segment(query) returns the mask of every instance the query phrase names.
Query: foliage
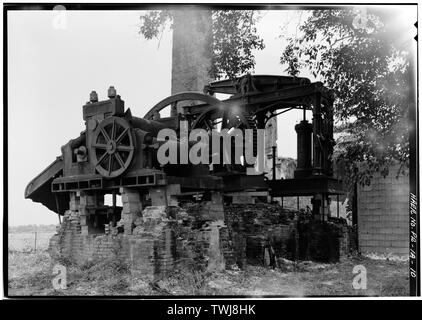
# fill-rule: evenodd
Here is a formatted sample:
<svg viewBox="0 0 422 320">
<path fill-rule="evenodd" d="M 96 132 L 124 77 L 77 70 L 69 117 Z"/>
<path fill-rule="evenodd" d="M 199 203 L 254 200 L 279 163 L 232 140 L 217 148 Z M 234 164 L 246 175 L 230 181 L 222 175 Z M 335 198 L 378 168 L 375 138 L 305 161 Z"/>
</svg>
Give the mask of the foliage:
<svg viewBox="0 0 422 320">
<path fill-rule="evenodd" d="M 261 50 L 264 49 L 263 40 L 259 38 L 255 25 L 257 21 L 253 11 L 220 10 L 213 12 L 213 51 L 212 68 L 210 71 L 212 77 L 218 79 L 227 75 L 230 79 L 253 70 L 255 65 L 255 59 L 252 50 L 257 49 Z"/>
<path fill-rule="evenodd" d="M 351 9 L 346 8 L 341 10 L 316 10 L 298 27 L 299 35 L 288 39 L 288 44 L 281 56 L 281 64 L 287 64 L 288 73 L 295 76 L 299 75 L 300 70 L 307 69 L 335 93 L 335 116 L 337 123 L 337 141 L 334 157 L 346 165 L 346 175 L 350 183 L 357 182 L 368 185 L 374 173 L 379 172 L 385 177 L 391 164 L 397 161 L 402 164 L 401 171 L 408 163 L 409 158 L 408 123 L 409 70 L 408 53 L 392 41 L 393 35 L 389 34 L 388 21 L 385 17 L 374 12 L 363 15 Z M 210 75 L 217 79 L 226 76 L 231 78 L 252 71 L 255 65 L 255 60 L 251 50 L 257 49 L 262 50 L 264 46 L 255 27 L 257 19 L 253 11 L 227 10 L 212 11 L 213 58 Z M 139 31 L 148 39 L 158 37 L 166 25 L 172 25 L 173 15 L 172 11 L 152 11 L 141 17 L 142 25 Z"/>
<path fill-rule="evenodd" d="M 161 32 L 163 32 L 168 22 L 172 22 L 172 12 L 167 10 L 153 10 L 144 15 L 140 16 L 141 24 L 139 32 L 147 39 L 150 40 L 154 38 L 158 38 Z"/>
<path fill-rule="evenodd" d="M 209 74 L 213 79 L 219 79 L 225 77 L 232 78 L 253 71 L 255 64 L 255 58 L 252 52 L 254 49 L 260 50 L 264 49 L 263 41 L 257 34 L 256 23 L 259 17 L 253 10 L 215 10 L 210 12 L 212 19 L 212 59 Z M 140 33 L 147 39 L 158 38 L 167 25 L 173 27 L 174 12 L 165 10 L 155 10 L 149 12 L 141 17 L 141 22 Z"/>
<path fill-rule="evenodd" d="M 344 161 L 349 182 L 357 181 L 362 184 L 369 184 L 374 172 L 381 172 L 384 176 L 388 174 L 388 167 L 395 160 L 404 165 L 408 164 L 409 150 L 407 116 L 409 91 L 407 54 L 396 46 L 387 32 L 386 23 L 376 14 L 367 14 L 363 19 L 353 9 L 313 11 L 305 22 L 299 26 L 300 36 L 289 38 L 287 48 L 282 52 L 281 63 L 287 65 L 287 71 L 292 75 L 298 75 L 300 69 L 306 68 L 336 94 L 335 117 L 341 128 L 335 151 L 335 159 Z"/>
</svg>

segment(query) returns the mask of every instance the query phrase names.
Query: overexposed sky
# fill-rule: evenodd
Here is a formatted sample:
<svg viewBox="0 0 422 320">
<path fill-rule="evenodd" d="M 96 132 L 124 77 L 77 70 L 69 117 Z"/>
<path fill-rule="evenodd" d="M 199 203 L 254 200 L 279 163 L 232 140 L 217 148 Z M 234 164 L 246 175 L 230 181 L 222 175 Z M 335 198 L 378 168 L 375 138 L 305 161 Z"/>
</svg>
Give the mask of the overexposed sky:
<svg viewBox="0 0 422 320">
<path fill-rule="evenodd" d="M 57 29 L 53 27 L 55 13 L 44 11 L 14 11 L 8 13 L 9 104 L 9 225 L 58 223 L 58 216 L 40 204 L 24 198 L 24 191 L 27 184 L 62 153 L 60 147 L 78 136 L 85 129 L 82 117 L 82 106 L 88 101 L 91 90 L 96 90 L 100 100 L 107 98 L 107 90 L 110 85 L 114 86 L 134 115 L 143 116 L 148 109 L 170 93 L 171 47 L 171 34 L 164 34 L 158 48 L 158 41 L 147 41 L 138 34 L 139 17 L 142 12 L 128 11 L 66 11 L 66 29 Z"/>
<path fill-rule="evenodd" d="M 138 33 L 141 11 L 65 11 L 65 28 L 57 28 L 57 11 L 8 11 L 8 100 L 9 148 L 8 152 L 9 172 L 9 225 L 58 223 L 58 216 L 40 204 L 23 198 L 26 185 L 61 154 L 61 146 L 78 136 L 84 129 L 82 107 L 89 99 L 89 92 L 96 89 L 100 100 L 106 99 L 108 86 L 113 85 L 124 101 L 126 108 L 130 107 L 133 115 L 141 117 L 156 103 L 170 95 L 171 73 L 171 31 L 167 30 L 160 40 L 146 40 Z M 299 15 L 298 11 L 266 11 L 258 25 L 258 32 L 264 40 L 266 49 L 256 52 L 256 74 L 266 74 L 285 75 L 284 68 L 279 64 L 280 54 L 286 43 L 279 36 L 282 32 L 287 36 L 295 34 Z M 279 156 L 296 158 L 296 135 L 293 126 L 301 120 L 302 112 L 297 110 L 285 114 L 278 119 L 278 136 Z M 315 80 L 307 72 L 300 75 Z M 302 19 L 307 17 L 304 11 Z"/>
</svg>

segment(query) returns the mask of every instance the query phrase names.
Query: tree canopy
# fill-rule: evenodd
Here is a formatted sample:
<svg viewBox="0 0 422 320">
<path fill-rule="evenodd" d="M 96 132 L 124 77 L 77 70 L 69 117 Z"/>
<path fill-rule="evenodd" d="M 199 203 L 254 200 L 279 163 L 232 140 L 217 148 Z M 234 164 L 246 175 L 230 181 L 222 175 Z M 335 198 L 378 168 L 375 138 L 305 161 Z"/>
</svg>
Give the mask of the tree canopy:
<svg viewBox="0 0 422 320">
<path fill-rule="evenodd" d="M 282 52 L 281 63 L 287 64 L 287 72 L 292 75 L 298 75 L 300 69 L 308 69 L 335 93 L 335 116 L 338 124 L 337 129 L 338 136 L 335 151 L 335 160 L 344 160 L 347 176 L 352 182 L 357 181 L 362 184 L 369 184 L 374 172 L 379 172 L 384 176 L 388 174 L 388 168 L 395 161 L 407 166 L 409 157 L 408 121 L 409 71 L 408 53 L 394 43 L 392 36 L 387 34 L 387 24 L 378 15 L 364 12 L 364 16 L 352 9 L 313 11 L 306 21 L 299 26 L 300 35 L 294 38 L 289 38 L 287 48 Z"/>
<path fill-rule="evenodd" d="M 224 77 L 233 78 L 252 71 L 255 66 L 255 58 L 253 54 L 254 49 L 260 50 L 264 49 L 263 41 L 257 33 L 256 24 L 259 18 L 258 12 L 251 10 L 211 10 L 212 22 L 212 56 L 211 67 L 209 71 L 210 76 L 214 79 L 219 79 Z M 172 27 L 173 17 L 174 15 L 172 11 L 164 10 L 155 10 L 149 12 L 141 17 L 141 22 L 140 33 L 147 39 L 158 38 L 160 34 L 166 26 Z"/>
<path fill-rule="evenodd" d="M 384 15 L 365 11 L 360 13 L 348 8 L 337 10 L 312 10 L 307 19 L 298 25 L 298 34 L 287 39 L 287 45 L 281 54 L 280 63 L 287 66 L 286 72 L 297 77 L 302 70 L 308 70 L 335 94 L 335 114 L 337 133 L 337 143 L 334 154 L 335 160 L 342 160 L 346 167 L 346 176 L 351 183 L 357 181 L 362 184 L 369 184 L 374 172 L 379 172 L 385 176 L 389 173 L 388 169 L 394 161 L 408 166 L 409 156 L 409 125 L 407 120 L 409 101 L 409 69 L 408 53 L 405 48 L 392 38 L 391 30 L 396 26 L 389 26 Z M 256 49 L 260 50 L 264 49 L 264 43 L 257 33 L 256 24 L 259 15 L 255 11 L 231 10 L 217 10 L 212 12 L 213 53 L 212 67 L 209 71 L 212 78 L 217 79 L 226 76 L 230 78 L 252 71 L 255 65 L 255 59 L 252 52 Z M 152 11 L 141 17 L 142 25 L 140 31 L 148 40 L 157 37 L 166 25 L 172 25 L 172 11 Z"/>
</svg>

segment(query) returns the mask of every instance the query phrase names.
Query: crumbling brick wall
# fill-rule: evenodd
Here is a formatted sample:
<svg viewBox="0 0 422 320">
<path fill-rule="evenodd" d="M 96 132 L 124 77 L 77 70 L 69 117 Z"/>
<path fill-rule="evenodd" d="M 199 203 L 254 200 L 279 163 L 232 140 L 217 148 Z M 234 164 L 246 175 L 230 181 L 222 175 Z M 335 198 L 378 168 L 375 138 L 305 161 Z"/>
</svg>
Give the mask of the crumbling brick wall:
<svg viewBox="0 0 422 320">
<path fill-rule="evenodd" d="M 277 204 L 267 204 L 245 205 L 233 204 L 225 207 L 226 224 L 233 244 L 236 263 L 242 267 L 246 262 L 277 266 L 278 259 L 301 260 L 309 260 L 325 262 L 336 262 L 342 257 L 346 256 L 355 249 L 352 228 L 348 226 L 344 219 L 331 218 L 327 221 L 314 220 L 310 215 L 300 212 L 283 208 Z"/>
<path fill-rule="evenodd" d="M 329 218 L 328 221 L 317 221 L 303 215 L 298 221 L 298 235 L 299 233 L 298 256 L 300 260 L 308 260 L 324 262 L 335 262 L 355 251 L 356 247 L 354 245 L 353 230 L 343 218 Z"/>
<path fill-rule="evenodd" d="M 279 205 L 261 204 L 247 205 L 233 204 L 225 206 L 225 217 L 228 228 L 233 244 L 237 264 L 242 267 L 246 262 L 253 263 L 275 264 L 274 257 L 284 257 L 293 260 L 295 253 L 294 245 L 295 243 L 295 215 L 293 211 L 282 210 Z M 266 255 L 270 254 L 270 261 L 266 261 Z"/>
<path fill-rule="evenodd" d="M 194 267 L 198 269 L 211 271 L 225 268 L 226 264 L 225 256 L 229 259 L 226 263 L 230 263 L 231 249 L 227 244 L 227 232 L 223 221 L 208 219 L 208 216 L 188 214 L 185 209 L 177 207 L 146 207 L 142 213 L 142 217 L 137 218 L 132 234 L 127 234 L 120 232 L 118 227 L 112 228 L 105 234 L 82 234 L 81 229 L 80 216 L 78 212 L 70 211 L 66 212 L 60 229 L 57 234 L 52 237 L 49 248 L 50 254 L 55 258 L 65 258 L 79 264 L 89 261 L 108 259 L 122 259 L 131 264 L 133 272 L 160 277 L 172 272 L 177 268 Z M 210 207 L 208 207 L 208 211 L 201 210 L 209 215 Z"/>
<path fill-rule="evenodd" d="M 233 204 L 223 207 L 211 201 L 192 204 L 186 204 L 181 207 L 172 207 L 156 206 L 146 207 L 133 223 L 133 228 L 129 234 L 123 230 L 127 225 L 114 227 L 106 226 L 105 233 L 92 234 L 81 232 L 81 216 L 78 211 L 67 211 L 59 231 L 50 241 L 50 254 L 56 258 L 65 258 L 80 264 L 90 261 L 109 259 L 122 259 L 131 265 L 133 271 L 156 278 L 172 273 L 176 269 L 193 269 L 207 271 L 221 270 L 236 265 L 243 268 L 247 263 L 277 266 L 280 259 L 298 260 L 297 259 L 334 262 L 350 251 L 348 232 L 349 228 L 344 221 L 319 222 L 312 219 L 304 213 L 283 209 L 277 204 Z"/>
</svg>

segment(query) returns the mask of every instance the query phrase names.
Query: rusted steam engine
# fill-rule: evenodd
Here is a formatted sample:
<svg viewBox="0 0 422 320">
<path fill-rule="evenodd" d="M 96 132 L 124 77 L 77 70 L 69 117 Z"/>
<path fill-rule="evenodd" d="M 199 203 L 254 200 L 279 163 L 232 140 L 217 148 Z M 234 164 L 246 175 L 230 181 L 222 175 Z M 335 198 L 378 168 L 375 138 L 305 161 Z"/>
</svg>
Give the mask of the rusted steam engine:
<svg viewBox="0 0 422 320">
<path fill-rule="evenodd" d="M 108 90 L 108 99 L 100 102 L 94 90 L 90 96 L 90 101 L 83 106 L 83 117 L 86 129 L 75 139 L 71 140 L 62 147 L 62 154 L 47 168 L 29 183 L 25 191 L 25 197 L 41 203 L 60 215 L 73 206 L 78 206 L 81 213 L 87 220 L 86 225 L 95 229 L 108 224 L 115 224 L 121 221 L 121 213 L 138 212 L 148 205 L 164 205 L 171 206 L 187 199 L 212 199 L 216 201 L 235 201 L 240 195 L 265 201 L 272 197 L 313 196 L 313 215 L 323 218 L 328 199 L 332 195 L 343 193 L 341 182 L 333 177 L 332 159 L 333 145 L 333 96 L 319 83 L 312 83 L 306 78 L 275 76 L 255 76 L 247 75 L 237 79 L 213 82 L 204 88 L 204 93 L 194 92 L 179 93 L 163 100 L 156 105 L 142 118 L 133 116 L 113 87 Z M 186 121 L 189 129 L 201 128 L 207 131 L 236 128 L 241 130 L 250 129 L 264 129 L 268 119 L 292 109 L 304 109 L 304 119 L 296 125 L 298 149 L 295 178 L 267 180 L 265 174 L 247 175 L 247 165 L 232 164 L 218 165 L 161 165 L 157 160 L 157 150 L 163 142 L 156 139 L 160 129 L 172 129 L 179 134 L 181 121 Z M 112 194 L 113 206 L 104 205 L 105 194 Z M 305 110 L 312 110 L 312 124 L 305 119 Z M 213 96 L 217 93 L 229 95 L 228 100 L 220 100 Z M 126 221 L 124 225 L 125 233 L 131 233 L 131 221 Z M 116 206 L 116 195 L 122 195 L 123 207 Z M 178 136 L 175 144 L 189 143 Z M 170 110 L 166 117 L 162 115 L 165 109 Z"/>
</svg>

